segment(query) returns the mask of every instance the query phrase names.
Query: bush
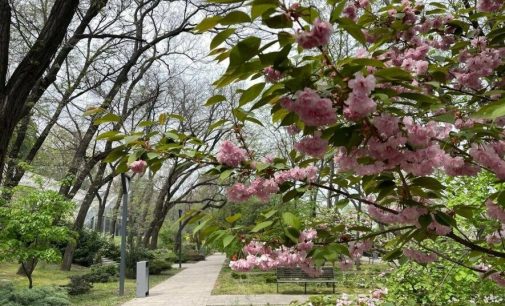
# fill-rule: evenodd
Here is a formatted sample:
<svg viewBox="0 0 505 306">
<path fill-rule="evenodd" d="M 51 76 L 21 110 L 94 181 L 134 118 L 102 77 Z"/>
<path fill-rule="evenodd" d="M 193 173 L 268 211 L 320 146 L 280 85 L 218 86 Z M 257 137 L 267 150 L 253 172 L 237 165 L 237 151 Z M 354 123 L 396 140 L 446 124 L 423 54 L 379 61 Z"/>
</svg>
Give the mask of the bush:
<svg viewBox="0 0 505 306">
<path fill-rule="evenodd" d="M 469 301 L 475 301 L 471 304 L 484 305 L 502 305 L 505 300 L 505 292 L 492 282 L 487 280 L 483 280 L 474 272 L 462 267 L 457 266 L 453 266 L 449 263 L 443 261 L 439 264 L 431 264 L 424 266 L 411 262 L 405 263 L 397 269 L 395 269 L 387 279 L 386 286 L 389 292 L 385 299 L 399 305 L 440 305 L 447 304 L 451 305 L 465 303 Z M 494 303 L 490 302 L 490 298 L 497 302 Z"/>
<path fill-rule="evenodd" d="M 153 250 L 148 252 L 150 257 L 149 268 L 149 273 L 153 275 L 161 274 L 162 271 L 166 270 L 171 269 L 172 265 L 175 261 L 175 255 L 172 251 L 161 249 Z"/>
<path fill-rule="evenodd" d="M 136 276 L 136 265 L 138 261 L 142 261 L 146 260 L 149 261 L 153 259 L 154 258 L 150 251 L 143 247 L 133 247 L 135 248 L 131 248 L 127 251 L 126 262 L 126 277 L 129 278 L 135 278 Z"/>
<path fill-rule="evenodd" d="M 106 257 L 112 260 L 119 262 L 120 260 L 120 250 L 119 246 L 116 245 L 113 240 L 105 240 L 103 243 L 102 247 L 99 254 L 102 257 Z"/>
<path fill-rule="evenodd" d="M 106 283 L 112 281 L 116 279 L 118 275 L 118 267 L 116 264 L 100 265 L 95 265 L 91 267 L 91 272 L 83 276 L 90 282 L 93 283 Z"/>
<path fill-rule="evenodd" d="M 79 233 L 79 237 L 73 259 L 73 263 L 78 264 L 82 266 L 88 267 L 97 262 L 99 255 L 100 250 L 102 249 L 106 241 L 99 233 L 89 230 L 81 230 Z"/>
<path fill-rule="evenodd" d="M 67 294 L 64 289 L 50 286 L 45 286 L 35 287 L 31 289 L 24 288 L 20 289 L 17 289 L 10 283 L 3 285 L 0 284 L 0 305 L 5 306 L 60 306 L 71 305 Z"/>
<path fill-rule="evenodd" d="M 70 283 L 64 286 L 67 290 L 68 294 L 73 295 L 79 295 L 84 294 L 90 291 L 93 286 L 89 280 L 87 279 L 86 275 L 75 275 L 70 277 Z"/>
</svg>

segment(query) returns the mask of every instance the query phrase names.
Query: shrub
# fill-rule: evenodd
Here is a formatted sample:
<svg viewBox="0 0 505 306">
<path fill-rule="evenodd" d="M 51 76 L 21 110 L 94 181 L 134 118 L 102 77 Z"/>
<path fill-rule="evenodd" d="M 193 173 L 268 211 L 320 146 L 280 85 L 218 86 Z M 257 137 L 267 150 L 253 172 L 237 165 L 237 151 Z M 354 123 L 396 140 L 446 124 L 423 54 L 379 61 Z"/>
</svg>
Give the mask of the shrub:
<svg viewBox="0 0 505 306">
<path fill-rule="evenodd" d="M 83 230 L 79 232 L 79 237 L 76 249 L 74 255 L 73 259 L 73 263 L 78 264 L 82 266 L 88 267 L 97 262 L 99 255 L 100 251 L 108 241 L 98 233 L 90 230 Z"/>
<path fill-rule="evenodd" d="M 99 254 L 102 257 L 106 257 L 112 260 L 116 261 L 120 261 L 120 251 L 119 246 L 118 246 L 111 240 L 104 240 L 102 247 Z"/>
<path fill-rule="evenodd" d="M 389 292 L 385 299 L 399 305 L 440 305 L 447 304 L 452 305 L 472 301 L 478 305 L 488 305 L 493 304 L 488 300 L 492 297 L 500 306 L 505 300 L 505 293 L 495 284 L 490 281 L 483 280 L 474 272 L 458 266 L 451 267 L 449 263 L 441 264 L 431 264 L 424 266 L 411 262 L 407 262 L 397 269 L 395 269 L 387 279 L 386 286 Z"/>
<path fill-rule="evenodd" d="M 0 305 L 5 306 L 60 306 L 71 305 L 66 292 L 61 288 L 46 286 L 35 287 L 31 289 L 24 288 L 20 289 L 17 289 L 10 283 L 3 285 L 0 284 Z"/>
<path fill-rule="evenodd" d="M 162 249 L 153 250 L 149 251 L 150 260 L 149 265 L 149 273 L 154 275 L 161 274 L 162 271 L 166 270 L 171 269 L 172 265 L 175 261 L 176 255 L 171 251 Z"/>
<path fill-rule="evenodd" d="M 86 275 L 75 275 L 70 277 L 70 283 L 64 286 L 67 290 L 68 294 L 73 295 L 77 295 L 84 294 L 90 291 L 93 286 L 91 282 L 87 279 Z"/>
<path fill-rule="evenodd" d="M 86 280 L 91 283 L 105 283 L 113 281 L 117 278 L 118 274 L 118 265 L 114 264 L 110 264 L 104 265 L 101 264 L 97 265 L 93 265 L 91 268 L 91 272 L 81 276 Z"/>
<path fill-rule="evenodd" d="M 136 276 L 136 265 L 138 261 L 142 261 L 146 260 L 149 261 L 153 259 L 154 258 L 150 251 L 143 247 L 133 247 L 135 248 L 130 248 L 127 253 L 126 260 L 126 277 L 131 278 L 135 278 Z"/>
</svg>

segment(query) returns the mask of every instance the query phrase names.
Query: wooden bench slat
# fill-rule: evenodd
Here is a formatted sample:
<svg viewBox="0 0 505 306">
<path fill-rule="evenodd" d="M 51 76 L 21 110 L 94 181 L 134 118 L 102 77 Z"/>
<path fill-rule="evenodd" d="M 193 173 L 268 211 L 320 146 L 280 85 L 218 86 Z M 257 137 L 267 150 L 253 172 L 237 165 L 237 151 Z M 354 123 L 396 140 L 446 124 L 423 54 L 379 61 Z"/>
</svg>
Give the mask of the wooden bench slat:
<svg viewBox="0 0 505 306">
<path fill-rule="evenodd" d="M 277 268 L 277 293 L 278 291 L 278 283 L 305 283 L 305 295 L 306 293 L 306 287 L 307 283 L 332 283 L 333 287 L 333 291 L 335 292 L 335 284 L 336 282 L 334 273 L 334 269 L 331 267 L 323 267 L 320 275 L 313 277 L 304 272 L 301 268 Z"/>
</svg>

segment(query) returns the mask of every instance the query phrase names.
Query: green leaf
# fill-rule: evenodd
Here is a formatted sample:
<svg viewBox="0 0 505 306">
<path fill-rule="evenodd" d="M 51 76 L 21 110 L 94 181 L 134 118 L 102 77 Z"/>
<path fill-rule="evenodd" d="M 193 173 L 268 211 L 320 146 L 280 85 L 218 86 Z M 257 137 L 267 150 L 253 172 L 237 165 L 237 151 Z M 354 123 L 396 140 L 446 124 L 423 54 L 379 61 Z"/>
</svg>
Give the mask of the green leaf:
<svg viewBox="0 0 505 306">
<path fill-rule="evenodd" d="M 362 28 L 359 26 L 353 21 L 348 18 L 340 18 L 336 21 L 340 26 L 342 28 L 347 32 L 354 38 L 359 42 L 362 44 L 366 44 L 366 40 L 365 36 L 362 31 Z"/>
<path fill-rule="evenodd" d="M 243 93 L 239 101 L 239 105 L 241 106 L 257 98 L 263 90 L 265 86 L 265 82 L 260 82 L 262 83 L 255 84 L 251 86 L 243 92 Z"/>
<path fill-rule="evenodd" d="M 301 222 L 298 217 L 293 214 L 289 212 L 286 212 L 282 214 L 282 216 L 283 222 L 288 226 L 292 227 L 298 230 L 301 230 L 301 226 L 302 226 Z"/>
<path fill-rule="evenodd" d="M 107 131 L 109 132 L 105 132 L 97 136 L 97 140 L 99 140 L 106 139 L 111 140 L 111 138 L 114 138 L 116 140 L 118 134 L 120 134 L 123 136 L 120 139 L 125 136 L 118 131 Z"/>
<path fill-rule="evenodd" d="M 236 213 L 238 214 L 235 214 L 231 216 L 226 217 L 225 219 L 228 223 L 232 224 L 239 220 L 241 217 L 242 216 L 241 213 Z"/>
<path fill-rule="evenodd" d="M 262 214 L 265 219 L 269 219 L 277 213 L 277 210 L 274 209 Z"/>
<path fill-rule="evenodd" d="M 287 28 L 291 28 L 293 27 L 293 23 L 291 19 L 284 14 L 278 14 L 280 15 L 275 15 L 267 18 L 263 20 L 263 23 L 269 27 L 274 29 Z"/>
<path fill-rule="evenodd" d="M 232 11 L 220 20 L 219 23 L 222 25 L 229 25 L 243 23 L 251 22 L 249 15 L 244 12 L 240 11 Z"/>
<path fill-rule="evenodd" d="M 227 170 L 226 170 L 220 174 L 219 180 L 222 181 L 223 181 L 230 177 L 230 176 L 233 172 L 233 170 L 229 169 Z"/>
<path fill-rule="evenodd" d="M 223 238 L 223 247 L 225 248 L 236 238 L 232 235 L 229 234 L 227 235 Z"/>
<path fill-rule="evenodd" d="M 120 147 L 113 149 L 107 156 L 104 160 L 104 162 L 109 163 L 111 163 L 115 161 L 121 157 L 123 157 L 126 153 L 123 146 L 120 146 Z"/>
<path fill-rule="evenodd" d="M 257 37 L 251 36 L 246 38 L 238 43 L 231 49 L 230 54 L 230 68 L 234 68 L 240 65 L 247 61 L 253 57 L 258 53 L 261 43 L 261 39 Z"/>
<path fill-rule="evenodd" d="M 256 225 L 251 231 L 251 232 L 255 233 L 260 231 L 266 228 L 271 226 L 274 222 L 275 221 L 265 221 Z"/>
<path fill-rule="evenodd" d="M 491 119 L 495 119 L 499 117 L 505 116 L 505 99 L 500 99 L 502 100 L 495 101 L 487 104 L 480 108 L 477 112 L 472 115 L 473 118 Z"/>
<path fill-rule="evenodd" d="M 224 17 L 218 16 L 212 16 L 204 19 L 195 27 L 195 30 L 197 30 L 197 32 L 204 32 L 212 28 L 219 23 L 219 21 Z"/>
<path fill-rule="evenodd" d="M 207 102 L 203 105 L 206 106 L 211 106 L 218 103 L 226 100 L 226 97 L 222 95 L 215 95 L 207 100 Z"/>
<path fill-rule="evenodd" d="M 231 28 L 227 29 L 226 29 L 217 34 L 212 40 L 210 44 L 210 50 L 212 50 L 219 46 L 222 43 L 229 37 L 233 34 L 235 33 L 235 29 Z"/>
<path fill-rule="evenodd" d="M 445 189 L 445 186 L 441 184 L 438 180 L 432 177 L 420 177 L 416 178 L 412 181 L 414 185 L 422 187 L 433 190 L 441 190 Z"/>
<path fill-rule="evenodd" d="M 401 256 L 402 254 L 402 250 L 400 249 L 396 249 L 387 253 L 383 256 L 383 260 L 387 261 L 391 261 Z"/>
<path fill-rule="evenodd" d="M 412 80 L 412 77 L 410 73 L 402 69 L 395 67 L 389 67 L 391 68 L 386 68 L 376 71 L 374 75 L 377 77 L 382 78 L 388 80 L 404 80 L 408 81 Z"/>
<path fill-rule="evenodd" d="M 209 126 L 208 130 L 211 131 L 223 125 L 228 121 L 225 119 L 220 119 L 213 123 Z"/>
<path fill-rule="evenodd" d="M 94 125 L 99 125 L 105 123 L 115 122 L 119 122 L 121 121 L 121 117 L 118 115 L 110 113 L 108 113 L 102 117 L 97 119 L 94 121 Z"/>
</svg>

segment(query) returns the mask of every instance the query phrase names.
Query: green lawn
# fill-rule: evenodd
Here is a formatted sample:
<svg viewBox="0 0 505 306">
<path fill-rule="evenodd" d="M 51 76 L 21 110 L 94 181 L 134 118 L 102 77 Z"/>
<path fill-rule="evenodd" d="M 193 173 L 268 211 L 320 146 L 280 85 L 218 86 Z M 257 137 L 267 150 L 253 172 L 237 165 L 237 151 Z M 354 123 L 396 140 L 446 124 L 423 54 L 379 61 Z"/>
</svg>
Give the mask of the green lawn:
<svg viewBox="0 0 505 306">
<path fill-rule="evenodd" d="M 131 279 L 127 279 L 125 285 L 125 295 L 119 298 L 117 294 L 118 288 L 118 282 L 100 283 L 96 283 L 88 294 L 73 296 L 69 296 L 73 305 L 88 306 L 107 306 L 118 305 L 135 297 L 135 280 Z M 58 265 L 40 263 L 33 273 L 34 287 L 39 286 L 54 285 L 58 286 L 67 284 L 69 281 L 68 277 L 72 275 L 89 273 L 89 268 L 82 267 L 73 265 L 71 271 L 60 271 Z M 27 287 L 28 283 L 27 278 L 16 274 L 18 265 L 12 264 L 0 263 L 0 282 L 5 281 L 12 281 L 16 287 Z M 179 270 L 174 269 L 165 271 L 160 275 L 150 275 L 150 285 L 151 287 L 176 274 Z"/>
<path fill-rule="evenodd" d="M 221 271 L 212 293 L 214 295 L 229 295 L 238 294 L 242 295 L 255 294 L 276 294 L 276 276 L 275 271 L 267 272 L 256 270 L 249 272 L 235 272 L 225 265 Z M 352 295 L 364 293 L 368 293 L 378 287 L 379 274 L 387 269 L 387 265 L 383 264 L 363 264 L 361 271 L 350 271 L 342 272 L 339 270 L 335 270 L 335 277 L 337 281 L 335 285 L 336 289 L 336 294 L 346 293 Z M 279 293 L 284 294 L 304 294 L 304 284 L 287 283 L 279 284 Z M 332 284 L 320 284 L 307 284 L 307 294 L 332 294 Z"/>
</svg>

